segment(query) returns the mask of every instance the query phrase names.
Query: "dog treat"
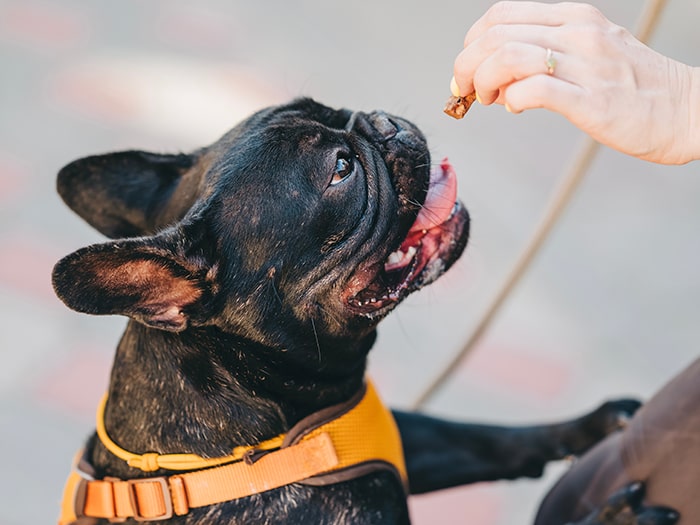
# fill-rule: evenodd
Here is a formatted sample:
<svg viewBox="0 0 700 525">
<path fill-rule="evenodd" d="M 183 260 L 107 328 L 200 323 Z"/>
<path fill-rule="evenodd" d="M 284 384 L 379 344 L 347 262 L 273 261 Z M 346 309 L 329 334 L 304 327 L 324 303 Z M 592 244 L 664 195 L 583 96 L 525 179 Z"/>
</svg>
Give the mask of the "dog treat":
<svg viewBox="0 0 700 525">
<path fill-rule="evenodd" d="M 461 119 L 464 117 L 471 106 L 476 99 L 476 93 L 474 92 L 463 97 L 454 96 L 454 95 L 449 98 L 444 108 L 444 112 L 448 115 L 456 119 Z"/>
</svg>

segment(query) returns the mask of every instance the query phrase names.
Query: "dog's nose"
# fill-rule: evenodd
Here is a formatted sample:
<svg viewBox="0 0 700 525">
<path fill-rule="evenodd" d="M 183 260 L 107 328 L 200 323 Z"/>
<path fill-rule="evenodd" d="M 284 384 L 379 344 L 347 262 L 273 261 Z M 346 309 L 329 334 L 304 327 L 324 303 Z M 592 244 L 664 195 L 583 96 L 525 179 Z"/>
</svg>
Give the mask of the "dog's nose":
<svg viewBox="0 0 700 525">
<path fill-rule="evenodd" d="M 369 119 L 373 127 L 386 139 L 390 139 L 394 137 L 399 130 L 399 126 L 385 113 L 380 111 L 372 113 L 369 117 Z"/>
<path fill-rule="evenodd" d="M 345 128 L 347 131 L 356 130 L 369 135 L 370 136 L 374 135 L 376 137 L 384 140 L 388 140 L 396 136 L 400 128 L 397 123 L 392 120 L 385 112 L 377 111 L 368 115 L 362 112 L 356 112 L 352 114 Z"/>
</svg>

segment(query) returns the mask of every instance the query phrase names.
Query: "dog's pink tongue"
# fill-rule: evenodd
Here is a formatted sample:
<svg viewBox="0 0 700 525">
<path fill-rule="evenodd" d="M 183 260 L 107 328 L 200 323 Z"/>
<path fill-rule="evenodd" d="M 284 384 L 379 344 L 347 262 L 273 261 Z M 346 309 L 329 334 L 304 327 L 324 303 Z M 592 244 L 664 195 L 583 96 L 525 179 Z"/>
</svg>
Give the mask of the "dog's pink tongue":
<svg viewBox="0 0 700 525">
<path fill-rule="evenodd" d="M 450 216 L 454 207 L 457 197 L 457 186 L 456 173 L 454 169 L 447 159 L 444 159 L 439 166 L 433 168 L 431 172 L 429 188 L 425 201 L 422 208 L 419 213 L 417 218 L 409 232 L 428 230 L 445 222 Z"/>
</svg>

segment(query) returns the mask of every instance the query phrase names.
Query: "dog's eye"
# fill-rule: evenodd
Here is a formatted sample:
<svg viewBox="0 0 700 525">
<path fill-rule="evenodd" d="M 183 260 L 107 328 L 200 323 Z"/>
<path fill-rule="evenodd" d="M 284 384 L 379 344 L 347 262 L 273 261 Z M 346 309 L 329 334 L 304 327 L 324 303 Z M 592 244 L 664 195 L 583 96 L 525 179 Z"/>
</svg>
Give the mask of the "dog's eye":
<svg viewBox="0 0 700 525">
<path fill-rule="evenodd" d="M 334 172 L 331 180 L 330 185 L 335 185 L 339 183 L 343 180 L 354 171 L 354 167 L 352 159 L 344 157 L 338 157 L 336 161 Z"/>
</svg>

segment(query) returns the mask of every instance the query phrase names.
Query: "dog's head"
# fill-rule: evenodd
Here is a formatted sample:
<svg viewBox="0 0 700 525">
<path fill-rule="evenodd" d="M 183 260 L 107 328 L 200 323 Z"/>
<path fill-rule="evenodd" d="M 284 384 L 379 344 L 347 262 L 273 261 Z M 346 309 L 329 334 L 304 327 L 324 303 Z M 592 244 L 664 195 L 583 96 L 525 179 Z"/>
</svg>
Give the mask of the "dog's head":
<svg viewBox="0 0 700 525">
<path fill-rule="evenodd" d="M 468 214 L 456 199 L 455 174 L 446 162 L 432 167 L 425 138 L 411 122 L 382 112 L 364 113 L 330 109 L 307 98 L 267 109 L 251 116 L 210 146 L 188 155 L 161 155 L 134 150 L 80 159 L 60 170 L 57 189 L 68 205 L 99 231 L 116 240 L 78 250 L 57 263 L 53 276 L 56 293 L 71 308 L 86 313 L 127 315 L 147 325 L 171 331 L 209 325 L 274 346 L 276 331 L 313 327 L 315 331 L 333 337 L 357 337 L 367 333 L 408 294 L 435 280 L 459 257 L 468 239 Z"/>
</svg>

